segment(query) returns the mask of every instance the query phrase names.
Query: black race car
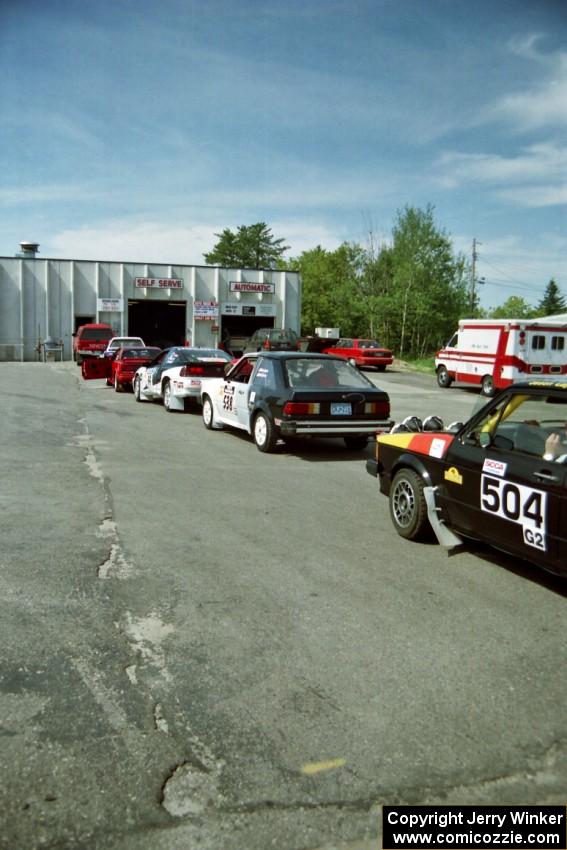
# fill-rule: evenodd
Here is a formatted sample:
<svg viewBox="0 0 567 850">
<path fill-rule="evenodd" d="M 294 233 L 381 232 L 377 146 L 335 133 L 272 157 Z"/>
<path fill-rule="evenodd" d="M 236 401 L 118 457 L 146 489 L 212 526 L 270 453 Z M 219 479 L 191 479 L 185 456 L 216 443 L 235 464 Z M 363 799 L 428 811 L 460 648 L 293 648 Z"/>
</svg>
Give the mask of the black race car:
<svg viewBox="0 0 567 850">
<path fill-rule="evenodd" d="M 376 440 L 376 459 L 366 461 L 367 472 L 379 478 L 381 492 L 389 498 L 391 518 L 398 533 L 407 539 L 420 539 L 433 529 L 441 544 L 451 548 L 467 537 L 484 541 L 502 550 L 531 561 L 557 574 L 567 575 L 567 383 L 537 381 L 509 386 L 487 403 L 483 400 L 478 409 L 466 424 L 457 423 L 445 431 L 439 419 L 431 426 L 413 416 Z"/>
<path fill-rule="evenodd" d="M 349 449 L 364 449 L 370 436 L 391 429 L 389 396 L 378 388 L 364 375 L 341 358 L 318 354 L 266 351 L 245 355 L 229 370 L 224 378 L 203 378 L 201 388 L 204 424 L 209 429 L 219 429 L 228 426 L 244 430 L 253 436 L 259 451 L 272 451 L 280 437 L 287 441 L 301 437 L 342 437 Z"/>
</svg>

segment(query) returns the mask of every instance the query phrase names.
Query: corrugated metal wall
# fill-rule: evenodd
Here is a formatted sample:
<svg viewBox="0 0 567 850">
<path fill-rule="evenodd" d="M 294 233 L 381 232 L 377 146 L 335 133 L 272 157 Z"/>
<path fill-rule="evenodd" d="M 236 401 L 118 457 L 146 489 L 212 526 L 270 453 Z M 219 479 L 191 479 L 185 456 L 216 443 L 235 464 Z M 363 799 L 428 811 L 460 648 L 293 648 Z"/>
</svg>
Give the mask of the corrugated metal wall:
<svg viewBox="0 0 567 850">
<path fill-rule="evenodd" d="M 111 324 L 119 335 L 128 333 L 128 299 L 185 301 L 186 303 L 186 338 L 196 345 L 216 345 L 220 333 L 211 332 L 211 323 L 194 319 L 193 301 L 217 301 L 221 312 L 223 304 L 246 305 L 254 305 L 259 314 L 273 312 L 275 326 L 291 328 L 300 332 L 301 284 L 298 273 L 285 271 L 220 269 L 211 267 L 33 258 L 0 257 L 0 361 L 24 360 L 31 361 L 40 359 L 38 346 L 48 338 L 62 342 L 64 359 L 72 360 L 72 339 L 77 317 L 92 316 L 94 320 Z M 236 293 L 230 291 L 230 281 L 274 284 L 274 294 Z M 136 288 L 135 278 L 178 279 L 183 281 L 182 289 Z M 104 310 L 100 299 L 113 299 L 121 302 L 122 310 Z"/>
</svg>

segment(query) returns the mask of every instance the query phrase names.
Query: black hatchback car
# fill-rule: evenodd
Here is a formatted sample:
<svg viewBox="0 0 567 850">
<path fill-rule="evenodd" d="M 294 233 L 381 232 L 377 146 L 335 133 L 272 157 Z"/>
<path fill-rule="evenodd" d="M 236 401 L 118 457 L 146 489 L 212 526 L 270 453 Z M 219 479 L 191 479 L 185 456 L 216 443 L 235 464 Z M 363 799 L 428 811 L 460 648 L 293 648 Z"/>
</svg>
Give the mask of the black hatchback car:
<svg viewBox="0 0 567 850">
<path fill-rule="evenodd" d="M 374 385 L 367 377 L 341 358 L 324 355 L 293 352 L 266 352 L 245 355 L 229 370 L 224 378 L 203 378 L 201 388 L 204 424 L 209 429 L 219 429 L 228 426 L 244 430 L 253 436 L 259 451 L 268 452 L 275 448 L 278 438 L 288 441 L 301 437 L 341 437 L 349 449 L 362 449 L 367 445 L 368 436 L 391 429 L 389 397 L 386 392 Z"/>
<path fill-rule="evenodd" d="M 419 539 L 433 529 L 440 543 L 450 548 L 462 542 L 462 538 L 474 538 L 535 563 L 557 574 L 567 575 L 567 384 L 541 381 L 510 385 L 487 404 L 483 398 L 478 410 L 467 423 L 443 431 L 441 420 L 436 420 L 434 432 L 413 416 L 391 433 L 377 438 L 375 459 L 367 461 L 366 470 L 379 478 L 381 492 L 389 498 L 391 519 L 398 533 L 407 539 Z"/>
</svg>

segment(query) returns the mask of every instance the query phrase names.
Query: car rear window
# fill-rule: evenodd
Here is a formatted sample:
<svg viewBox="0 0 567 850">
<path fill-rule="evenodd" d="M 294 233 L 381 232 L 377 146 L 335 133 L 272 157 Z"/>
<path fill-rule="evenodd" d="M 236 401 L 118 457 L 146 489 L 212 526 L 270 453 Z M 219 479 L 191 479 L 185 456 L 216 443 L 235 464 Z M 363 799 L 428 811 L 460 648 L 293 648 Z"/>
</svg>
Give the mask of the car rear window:
<svg viewBox="0 0 567 850">
<path fill-rule="evenodd" d="M 378 342 L 374 340 L 360 340 L 358 344 L 360 349 L 361 348 L 365 349 L 370 348 L 384 348 L 384 346 Z"/>
<path fill-rule="evenodd" d="M 334 387 L 362 389 L 375 388 L 375 386 L 365 375 L 345 361 L 333 358 L 293 358 L 285 361 L 284 369 L 288 386 L 295 388 L 330 388 Z"/>
<path fill-rule="evenodd" d="M 298 337 L 296 333 L 292 331 L 278 330 L 269 330 L 267 336 L 272 341 L 296 341 Z"/>
<path fill-rule="evenodd" d="M 80 331 L 80 335 L 82 339 L 87 340 L 108 340 L 112 338 L 113 333 L 112 329 L 106 329 L 86 328 Z"/>
<path fill-rule="evenodd" d="M 131 348 L 127 349 L 124 349 L 122 355 L 122 359 L 144 358 L 144 359 L 156 357 L 159 354 L 160 350 L 159 348 Z"/>
</svg>

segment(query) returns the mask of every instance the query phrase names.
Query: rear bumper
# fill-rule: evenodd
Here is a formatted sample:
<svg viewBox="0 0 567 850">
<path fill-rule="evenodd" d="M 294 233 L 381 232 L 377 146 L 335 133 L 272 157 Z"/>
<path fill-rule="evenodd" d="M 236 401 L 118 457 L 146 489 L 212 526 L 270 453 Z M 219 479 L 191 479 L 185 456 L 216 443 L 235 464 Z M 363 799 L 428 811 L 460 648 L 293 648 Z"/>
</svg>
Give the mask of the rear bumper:
<svg viewBox="0 0 567 850">
<path fill-rule="evenodd" d="M 367 367 L 384 367 L 393 364 L 393 357 L 384 356 L 386 357 L 372 357 L 362 358 L 358 361 L 360 365 Z"/>
<path fill-rule="evenodd" d="M 188 379 L 184 380 L 172 380 L 173 393 L 179 398 L 200 398 L 202 388 L 200 379 Z"/>
<path fill-rule="evenodd" d="M 279 424 L 280 431 L 283 436 L 308 435 L 339 436 L 364 434 L 373 435 L 381 433 L 389 433 L 394 422 L 389 421 L 375 421 L 367 420 L 339 421 L 327 420 L 311 422 L 300 420 L 282 420 Z"/>
</svg>

